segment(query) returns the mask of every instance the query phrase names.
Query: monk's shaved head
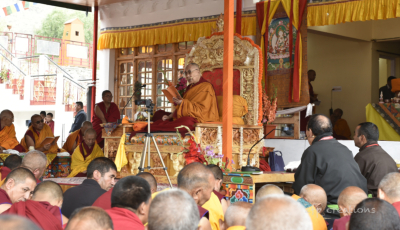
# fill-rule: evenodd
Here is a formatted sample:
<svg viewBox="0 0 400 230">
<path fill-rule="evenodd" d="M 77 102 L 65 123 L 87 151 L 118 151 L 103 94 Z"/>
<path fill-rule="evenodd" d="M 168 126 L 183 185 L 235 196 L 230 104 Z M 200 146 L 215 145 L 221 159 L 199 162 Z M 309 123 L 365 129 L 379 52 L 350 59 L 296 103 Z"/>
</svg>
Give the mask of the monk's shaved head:
<svg viewBox="0 0 400 230">
<path fill-rule="evenodd" d="M 316 114 L 312 115 L 307 125 L 307 130 L 310 129 L 311 129 L 312 133 L 316 136 L 326 133 L 332 133 L 333 130 L 332 125 L 332 124 L 329 118 L 324 115 L 320 114 Z"/>
<path fill-rule="evenodd" d="M 338 204 L 341 211 L 342 212 L 340 212 L 342 216 L 346 216 L 351 215 L 354 210 L 355 207 L 362 201 L 367 198 L 367 194 L 360 188 L 355 186 L 350 186 L 346 188 L 340 193 L 340 194 L 338 198 Z"/>
<path fill-rule="evenodd" d="M 81 133 L 84 134 L 85 134 L 85 131 L 89 129 L 92 129 L 93 127 L 92 123 L 90 121 L 86 121 L 82 123 L 81 129 Z"/>
<path fill-rule="evenodd" d="M 30 199 L 32 191 L 33 191 L 36 185 L 36 181 L 35 177 L 31 171 L 25 168 L 17 168 L 10 172 L 10 174 L 6 178 L 3 185 L 0 187 L 8 194 L 11 203 L 15 203 L 21 201 L 25 201 Z"/>
<path fill-rule="evenodd" d="M 301 197 L 305 200 L 311 204 L 315 206 L 315 207 L 319 213 L 323 213 L 326 207 L 327 203 L 327 196 L 325 190 L 321 187 L 317 185 L 313 184 L 310 184 L 303 186 L 300 192 L 300 197 Z"/>
<path fill-rule="evenodd" d="M 151 173 L 147 172 L 142 172 L 138 174 L 137 175 L 137 176 L 142 178 L 146 180 L 149 183 L 152 194 L 153 193 L 157 191 L 157 183 L 156 179 Z"/>
<path fill-rule="evenodd" d="M 0 229 L 13 230 L 41 230 L 41 228 L 39 227 L 34 223 L 30 220 L 26 218 L 19 216 L 15 215 L 3 214 L 4 215 L 0 215 Z"/>
<path fill-rule="evenodd" d="M 89 121 L 84 121 L 82 124 L 81 128 L 93 128 L 93 126 L 91 122 Z"/>
<path fill-rule="evenodd" d="M 65 230 L 85 230 L 89 229 L 106 230 L 113 230 L 113 223 L 110 217 L 105 210 L 97 207 L 84 207 L 75 210 L 71 215 L 68 223 Z"/>
<path fill-rule="evenodd" d="M 13 121 L 14 121 L 14 117 L 13 113 L 9 110 L 3 110 L 0 114 L 0 128 L 4 128 L 4 126 L 8 126 L 7 127 L 11 126 Z"/>
<path fill-rule="evenodd" d="M 266 197 L 266 196 L 275 194 L 278 195 L 283 195 L 284 193 L 282 189 L 275 185 L 269 184 L 262 186 L 258 191 L 256 197 L 256 202 L 262 198 Z"/>
<path fill-rule="evenodd" d="M 46 201 L 55 206 L 61 206 L 61 205 L 63 201 L 63 193 L 62 189 L 59 184 L 56 183 L 52 181 L 45 181 L 38 184 L 33 192 L 32 200 L 37 201 Z"/>
<path fill-rule="evenodd" d="M 3 110 L 0 114 L 0 119 L 7 118 L 13 118 L 14 116 L 12 112 L 13 111 L 7 110 Z"/>
<path fill-rule="evenodd" d="M 11 154 L 13 155 L 9 155 L 4 162 L 4 166 L 5 166 L 12 170 L 21 166 L 22 160 L 23 159 L 19 156 L 15 154 Z"/>
<path fill-rule="evenodd" d="M 32 171 L 37 179 L 39 179 L 43 174 L 47 164 L 47 159 L 46 155 L 43 152 L 36 150 L 32 151 L 30 151 L 26 154 L 22 160 L 21 168 L 22 167 L 26 168 Z"/>
<path fill-rule="evenodd" d="M 16 185 L 17 184 L 23 183 L 27 180 L 25 179 L 29 179 L 35 181 L 36 181 L 35 177 L 31 171 L 25 168 L 17 168 L 9 173 L 5 180 L 5 181 L 2 187 L 10 180 L 14 180 Z"/>
<path fill-rule="evenodd" d="M 31 116 L 31 122 L 35 122 L 33 121 L 37 119 L 42 119 L 42 118 L 39 114 L 35 114 Z"/>
<path fill-rule="evenodd" d="M 253 206 L 252 204 L 246 202 L 238 201 L 240 202 L 236 202 L 229 206 L 225 214 L 225 225 L 226 229 L 231 227 L 234 226 L 245 226 L 247 217 L 250 211 Z"/>
<path fill-rule="evenodd" d="M 291 197 L 283 195 L 269 195 L 259 201 L 255 203 L 247 217 L 246 222 L 246 230 L 282 229 L 299 230 L 314 229 L 309 215 L 305 208 L 301 204 Z"/>
<path fill-rule="evenodd" d="M 395 172 L 391 173 L 390 173 L 383 177 L 378 187 L 378 198 L 383 199 L 389 202 L 390 203 L 392 203 L 400 201 L 400 173 Z"/>
<path fill-rule="evenodd" d="M 197 204 L 201 206 L 209 200 L 213 190 L 214 176 L 210 170 L 204 165 L 200 163 L 196 162 L 187 165 L 179 172 L 177 180 L 178 188 L 184 190 L 190 194 L 195 200 Z"/>
<path fill-rule="evenodd" d="M 170 189 L 172 190 L 164 191 L 160 192 L 154 199 L 151 204 L 149 213 L 148 226 L 148 230 L 197 230 L 199 222 L 199 211 L 197 206 L 195 202 L 189 194 L 184 191 L 176 189 Z M 166 212 L 166 208 L 168 209 Z"/>
<path fill-rule="evenodd" d="M 97 135 L 96 131 L 92 128 L 88 128 L 85 132 L 84 134 L 85 136 L 89 135 L 93 135 L 97 136 Z"/>
</svg>

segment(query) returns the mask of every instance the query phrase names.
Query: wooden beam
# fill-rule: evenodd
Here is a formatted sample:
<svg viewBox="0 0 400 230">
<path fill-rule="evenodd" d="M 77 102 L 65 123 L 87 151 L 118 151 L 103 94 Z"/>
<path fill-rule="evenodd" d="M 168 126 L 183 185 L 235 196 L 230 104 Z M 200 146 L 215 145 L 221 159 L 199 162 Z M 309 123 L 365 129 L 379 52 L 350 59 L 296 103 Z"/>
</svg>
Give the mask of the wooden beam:
<svg viewBox="0 0 400 230">
<path fill-rule="evenodd" d="M 223 154 L 227 157 L 230 163 L 232 156 L 232 131 L 233 133 L 232 124 L 233 114 L 232 110 L 233 98 L 233 56 L 234 22 L 234 4 L 235 0 L 224 0 L 224 52 L 223 56 L 224 60 L 223 67 L 223 126 Z M 229 168 L 231 168 L 231 164 L 229 164 Z"/>
</svg>

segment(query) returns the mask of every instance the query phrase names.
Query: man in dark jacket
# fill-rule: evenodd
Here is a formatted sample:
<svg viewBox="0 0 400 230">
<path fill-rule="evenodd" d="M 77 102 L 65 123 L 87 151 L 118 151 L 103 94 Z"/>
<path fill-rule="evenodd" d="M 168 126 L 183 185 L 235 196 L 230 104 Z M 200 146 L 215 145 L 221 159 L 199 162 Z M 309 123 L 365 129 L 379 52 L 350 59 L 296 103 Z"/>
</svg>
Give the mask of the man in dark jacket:
<svg viewBox="0 0 400 230">
<path fill-rule="evenodd" d="M 81 128 L 83 122 L 87 121 L 87 115 L 83 109 L 83 103 L 78 101 L 78 102 L 75 103 L 75 112 L 77 113 L 75 117 L 74 123 L 72 125 L 70 132 L 71 133 Z"/>
<path fill-rule="evenodd" d="M 87 206 L 91 206 L 96 200 L 99 197 L 104 193 L 110 189 L 115 185 L 115 178 L 117 173 L 117 169 L 115 163 L 111 160 L 105 157 L 100 157 L 95 159 L 88 165 L 87 170 L 87 179 L 84 180 L 81 185 L 68 189 L 64 194 L 64 198 L 61 211 L 68 219 L 70 216 L 76 209 Z"/>
<path fill-rule="evenodd" d="M 367 185 L 369 194 L 373 194 L 374 197 L 376 197 L 379 184 L 383 177 L 389 173 L 394 172 L 398 172 L 396 164 L 392 157 L 385 151 L 380 147 L 378 143 L 379 133 L 378 127 L 374 124 L 370 122 L 365 122 L 360 124 L 356 128 L 354 138 L 355 145 L 360 148 L 359 153 L 355 156 L 355 160 L 358 164 L 361 172 L 363 176 L 367 179 Z"/>
<path fill-rule="evenodd" d="M 304 185 L 311 184 L 315 184 L 321 186 L 325 191 L 327 195 L 328 207 L 338 208 L 331 205 L 337 205 L 337 200 L 342 190 L 349 186 L 357 186 L 367 192 L 367 183 L 354 159 L 351 151 L 332 137 L 332 125 L 329 119 L 325 115 L 316 114 L 310 117 L 307 127 L 306 136 L 311 146 L 306 149 L 303 154 L 301 159 L 301 163 L 295 174 L 295 181 L 293 184 L 293 188 L 296 194 L 300 194 L 301 189 Z"/>
</svg>

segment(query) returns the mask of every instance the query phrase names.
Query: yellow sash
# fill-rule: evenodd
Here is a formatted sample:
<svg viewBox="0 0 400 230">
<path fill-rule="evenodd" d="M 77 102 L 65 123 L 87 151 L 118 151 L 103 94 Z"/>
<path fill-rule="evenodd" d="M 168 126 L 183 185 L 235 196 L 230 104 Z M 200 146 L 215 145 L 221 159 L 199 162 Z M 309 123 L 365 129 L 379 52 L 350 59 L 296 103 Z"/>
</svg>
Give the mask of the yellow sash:
<svg viewBox="0 0 400 230">
<path fill-rule="evenodd" d="M 90 162 L 96 158 L 100 157 L 104 157 L 104 153 L 103 152 L 97 143 L 93 146 L 93 150 L 91 154 L 84 159 L 83 155 L 80 150 L 79 146 L 77 147 L 76 148 L 71 157 L 71 167 L 72 171 L 69 175 L 68 177 L 73 177 L 82 172 L 86 170 Z M 86 155 L 86 151 L 83 147 L 84 154 Z"/>
<path fill-rule="evenodd" d="M 221 203 L 218 197 L 213 193 L 212 192 L 210 199 L 202 206 L 203 208 L 208 210 L 209 212 L 209 219 L 211 226 L 212 230 L 220 230 L 219 222 L 220 218 L 223 222 L 224 220 L 224 215 Z"/>
<path fill-rule="evenodd" d="M 228 230 L 244 230 L 247 228 L 244 226 L 232 226 L 227 229 Z"/>
</svg>

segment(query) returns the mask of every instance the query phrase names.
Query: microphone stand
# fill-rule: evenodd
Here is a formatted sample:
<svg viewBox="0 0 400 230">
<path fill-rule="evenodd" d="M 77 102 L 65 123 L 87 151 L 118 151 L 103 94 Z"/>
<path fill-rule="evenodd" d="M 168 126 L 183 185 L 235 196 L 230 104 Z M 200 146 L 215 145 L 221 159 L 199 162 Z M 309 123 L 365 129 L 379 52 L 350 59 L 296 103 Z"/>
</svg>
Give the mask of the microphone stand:
<svg viewBox="0 0 400 230">
<path fill-rule="evenodd" d="M 129 99 L 125 106 L 123 107 L 122 111 L 124 111 L 124 110 L 130 102 L 135 95 L 135 93 L 138 91 L 134 91 L 132 95 Z M 122 122 L 122 118 L 123 120 L 124 115 L 121 115 L 117 122 L 119 123 L 117 124 L 121 124 Z M 146 87 L 145 83 L 141 88 L 142 88 Z"/>
<path fill-rule="evenodd" d="M 256 167 L 251 166 L 250 163 L 250 155 L 252 148 L 258 144 L 258 143 L 264 139 L 273 131 L 278 130 L 282 130 L 280 129 L 274 129 L 272 130 L 268 133 L 265 135 L 252 146 L 248 154 L 247 163 L 247 165 L 246 166 L 242 166 L 241 171 L 243 172 L 247 172 L 260 171 L 260 169 Z"/>
</svg>

